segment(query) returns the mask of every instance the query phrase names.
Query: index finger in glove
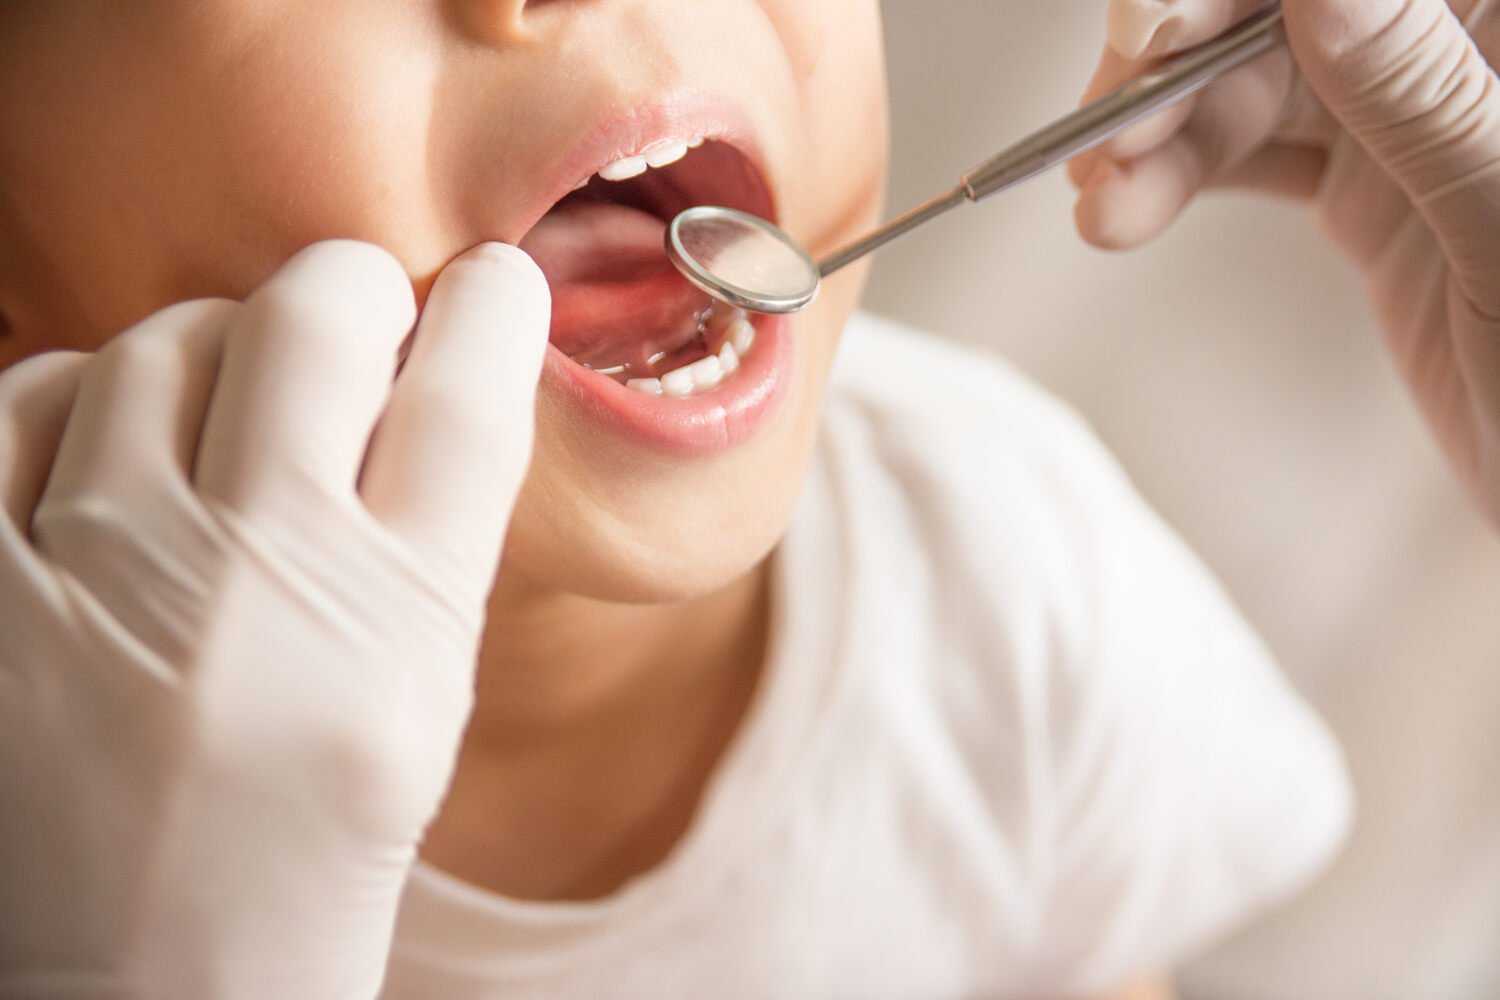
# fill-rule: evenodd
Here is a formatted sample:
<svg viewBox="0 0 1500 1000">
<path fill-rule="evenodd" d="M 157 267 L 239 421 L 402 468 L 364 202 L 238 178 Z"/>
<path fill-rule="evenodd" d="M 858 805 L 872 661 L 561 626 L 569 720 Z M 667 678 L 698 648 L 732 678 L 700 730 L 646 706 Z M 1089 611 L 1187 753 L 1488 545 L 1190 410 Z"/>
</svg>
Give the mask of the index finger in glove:
<svg viewBox="0 0 1500 1000">
<path fill-rule="evenodd" d="M 400 347 L 416 317 L 415 295 L 402 266 L 386 251 L 367 243 L 338 239 L 312 245 L 292 257 L 236 311 L 225 336 L 222 358 L 199 444 L 194 482 L 199 490 L 244 513 L 275 512 L 295 517 L 311 492 L 354 500 L 357 480 L 372 431 L 390 392 Z"/>
<path fill-rule="evenodd" d="M 1154 60 L 1207 41 L 1270 6 L 1269 0 L 1111 0 L 1107 14 L 1107 37 L 1110 48 L 1128 60 Z"/>
<path fill-rule="evenodd" d="M 1153 238 L 1166 227 L 1198 192 L 1257 152 L 1274 131 L 1285 102 L 1289 61 L 1284 55 L 1278 60 L 1263 60 L 1235 71 L 1201 96 L 1196 108 L 1179 130 L 1155 148 L 1115 165 L 1103 156 L 1081 164 L 1091 171 L 1082 181 L 1075 215 L 1080 235 L 1095 245 L 1108 248 L 1131 247 Z"/>
<path fill-rule="evenodd" d="M 1107 13 L 1107 46 L 1082 100 L 1088 103 L 1160 63 L 1165 58 L 1209 40 L 1267 6 L 1265 0 L 1112 0 Z M 1162 144 L 1182 127 L 1197 106 L 1197 96 L 1192 94 L 1107 141 L 1097 149 L 1104 158 L 1120 160 L 1136 157 Z M 1082 183 L 1091 167 L 1070 170 L 1075 183 Z"/>
<path fill-rule="evenodd" d="M 1162 147 L 1197 117 L 1200 136 L 1227 133 L 1221 144 L 1249 148 L 1268 139 L 1288 105 L 1295 78 L 1289 56 L 1282 54 L 1258 58 L 1207 89 L 1208 95 L 1232 86 L 1257 98 L 1245 112 L 1230 102 L 1230 119 L 1214 126 L 1204 127 L 1199 109 L 1204 94 L 1192 94 L 1102 143 L 1090 157 L 1078 157 L 1069 174 L 1080 187 L 1101 159 L 1130 160 Z M 1167 57 L 1212 39 L 1267 6 L 1264 0 L 1114 0 L 1109 9 L 1110 40 L 1084 98 L 1090 101 L 1153 68 Z M 1220 100 L 1217 112 L 1223 115 L 1225 102 Z M 1269 99 L 1271 115 L 1262 109 Z M 1245 118 L 1254 118 L 1254 125 L 1245 124 Z"/>
<path fill-rule="evenodd" d="M 489 242 L 460 255 L 439 275 L 419 320 L 411 348 L 373 440 L 359 489 L 369 511 L 414 547 L 425 560 L 450 569 L 474 596 L 483 597 L 493 576 L 512 507 L 528 465 L 533 437 L 535 395 L 549 328 L 550 294 L 542 272 L 522 250 L 503 244 Z"/>
</svg>

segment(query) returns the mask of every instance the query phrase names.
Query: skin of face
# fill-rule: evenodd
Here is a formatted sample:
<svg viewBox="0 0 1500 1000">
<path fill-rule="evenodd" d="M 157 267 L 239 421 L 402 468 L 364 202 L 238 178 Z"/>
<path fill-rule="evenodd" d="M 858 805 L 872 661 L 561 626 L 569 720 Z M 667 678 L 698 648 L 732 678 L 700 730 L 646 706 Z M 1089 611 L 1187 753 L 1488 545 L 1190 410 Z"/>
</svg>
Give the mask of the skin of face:
<svg viewBox="0 0 1500 1000">
<path fill-rule="evenodd" d="M 382 245 L 402 261 L 421 295 L 447 260 L 482 240 L 520 241 L 528 210 L 565 158 L 601 119 L 680 94 L 710 93 L 737 105 L 757 136 L 780 222 L 818 256 L 875 222 L 883 190 L 887 127 L 877 4 L 872 0 L 567 0 L 484 2 L 469 0 L 136 0 L 130 3 L 21 0 L 0 11 L 0 274 L 0 364 L 56 346 L 86 350 L 171 302 L 204 295 L 243 297 L 300 247 L 325 238 L 354 238 Z M 542 385 L 532 467 L 513 521 L 495 600 L 520 602 L 558 592 L 613 602 L 678 602 L 711 593 L 755 567 L 783 532 L 812 447 L 825 377 L 864 274 L 856 267 L 828 282 L 817 305 L 794 319 L 796 355 L 790 386 L 774 418 L 750 441 L 708 457 L 671 457 L 621 439 L 580 416 L 575 403 Z"/>
</svg>

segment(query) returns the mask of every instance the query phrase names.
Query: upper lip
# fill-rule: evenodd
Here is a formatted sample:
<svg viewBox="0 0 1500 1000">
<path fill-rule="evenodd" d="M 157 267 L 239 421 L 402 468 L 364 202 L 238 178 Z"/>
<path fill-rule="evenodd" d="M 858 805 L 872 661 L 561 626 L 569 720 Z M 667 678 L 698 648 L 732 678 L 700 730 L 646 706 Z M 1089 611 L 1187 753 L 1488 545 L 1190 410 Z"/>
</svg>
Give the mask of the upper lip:
<svg viewBox="0 0 1500 1000">
<path fill-rule="evenodd" d="M 744 204 L 730 206 L 761 213 L 775 224 L 777 220 L 777 203 L 760 142 L 749 115 L 737 104 L 725 98 L 700 94 L 680 94 L 619 106 L 583 127 L 579 141 L 546 174 L 547 180 L 536 191 L 520 219 L 514 242 L 519 242 L 542 217 L 584 180 L 592 177 L 601 168 L 620 159 L 641 154 L 669 142 L 697 137 L 728 145 L 744 156 L 760 183 L 761 191 L 746 193 Z"/>
</svg>

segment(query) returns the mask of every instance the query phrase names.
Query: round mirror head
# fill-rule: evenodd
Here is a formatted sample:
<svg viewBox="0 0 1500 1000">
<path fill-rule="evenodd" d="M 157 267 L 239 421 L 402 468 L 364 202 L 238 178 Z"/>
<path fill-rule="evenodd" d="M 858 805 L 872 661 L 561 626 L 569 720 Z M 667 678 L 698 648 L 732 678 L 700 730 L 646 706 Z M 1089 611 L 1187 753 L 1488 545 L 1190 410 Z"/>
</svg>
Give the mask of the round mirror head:
<svg viewBox="0 0 1500 1000">
<path fill-rule="evenodd" d="M 821 275 L 815 262 L 792 238 L 768 221 L 737 210 L 714 206 L 698 206 L 679 213 L 669 224 L 665 238 L 668 257 L 690 282 L 710 295 L 738 307 L 765 313 L 790 313 L 807 307 L 817 295 Z"/>
</svg>

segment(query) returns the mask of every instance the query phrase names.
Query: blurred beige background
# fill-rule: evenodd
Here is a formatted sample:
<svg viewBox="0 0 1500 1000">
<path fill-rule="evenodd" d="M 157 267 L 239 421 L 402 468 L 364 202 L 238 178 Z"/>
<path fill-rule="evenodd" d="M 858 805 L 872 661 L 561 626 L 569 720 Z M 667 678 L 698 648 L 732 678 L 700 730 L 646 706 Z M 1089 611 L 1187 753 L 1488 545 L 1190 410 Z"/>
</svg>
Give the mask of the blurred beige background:
<svg viewBox="0 0 1500 1000">
<path fill-rule="evenodd" d="M 958 339 L 988 344 L 1078 408 L 1120 457 L 1142 491 L 1214 567 L 1300 687 L 1338 731 L 1351 761 L 1362 809 L 1355 835 L 1336 867 L 1307 894 L 1198 962 L 1182 979 L 1187 996 L 1209 1000 L 1484 1000 L 1500 997 L 1500 543 L 1472 514 L 1448 478 L 1383 354 L 1353 277 L 1297 207 L 1221 194 L 1200 205 L 1159 244 L 1125 256 L 1087 250 L 1071 229 L 1071 193 L 1060 173 L 951 215 L 881 253 L 866 307 Z M 961 172 L 1076 102 L 1102 44 L 1104 0 L 885 0 L 894 120 L 891 206 L 901 210 L 951 184 Z"/>
</svg>

